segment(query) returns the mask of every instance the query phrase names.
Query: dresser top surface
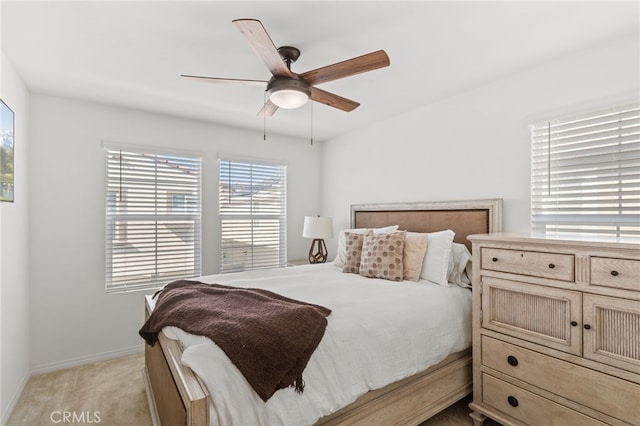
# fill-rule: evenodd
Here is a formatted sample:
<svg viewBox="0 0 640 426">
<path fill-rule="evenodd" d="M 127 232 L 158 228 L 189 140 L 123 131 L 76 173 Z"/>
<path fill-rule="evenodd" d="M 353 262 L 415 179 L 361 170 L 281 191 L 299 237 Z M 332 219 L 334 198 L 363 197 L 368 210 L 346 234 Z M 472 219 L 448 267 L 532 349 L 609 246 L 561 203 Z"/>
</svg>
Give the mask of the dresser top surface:
<svg viewBox="0 0 640 426">
<path fill-rule="evenodd" d="M 596 246 L 600 248 L 606 248 L 640 250 L 640 238 L 624 238 L 608 236 L 590 236 L 576 234 L 568 236 L 564 235 L 561 236 L 552 234 L 530 233 L 520 233 L 498 232 L 500 233 L 480 234 L 471 235 L 467 238 L 474 243 L 487 242 L 535 243 L 553 245 L 572 245 L 586 248 Z"/>
</svg>

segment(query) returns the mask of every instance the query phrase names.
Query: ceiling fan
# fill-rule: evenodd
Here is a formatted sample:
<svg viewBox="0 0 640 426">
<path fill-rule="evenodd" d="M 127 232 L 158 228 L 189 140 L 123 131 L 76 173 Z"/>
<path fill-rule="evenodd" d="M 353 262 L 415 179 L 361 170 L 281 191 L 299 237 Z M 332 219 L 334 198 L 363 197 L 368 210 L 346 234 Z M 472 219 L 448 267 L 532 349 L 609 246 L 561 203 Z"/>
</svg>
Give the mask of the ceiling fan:
<svg viewBox="0 0 640 426">
<path fill-rule="evenodd" d="M 283 46 L 277 49 L 261 22 L 256 19 L 239 19 L 232 22 L 245 37 L 255 52 L 266 64 L 272 75 L 270 80 L 255 80 L 209 77 L 189 75 L 180 75 L 183 77 L 205 82 L 265 86 L 269 97 L 257 116 L 272 116 L 279 108 L 292 109 L 297 108 L 305 104 L 309 99 L 348 112 L 358 107 L 359 103 L 315 87 L 315 85 L 370 71 L 391 65 L 389 59 L 384 50 L 380 50 L 300 74 L 291 71 L 291 64 L 297 60 L 300 55 L 300 50 L 291 46 Z"/>
</svg>

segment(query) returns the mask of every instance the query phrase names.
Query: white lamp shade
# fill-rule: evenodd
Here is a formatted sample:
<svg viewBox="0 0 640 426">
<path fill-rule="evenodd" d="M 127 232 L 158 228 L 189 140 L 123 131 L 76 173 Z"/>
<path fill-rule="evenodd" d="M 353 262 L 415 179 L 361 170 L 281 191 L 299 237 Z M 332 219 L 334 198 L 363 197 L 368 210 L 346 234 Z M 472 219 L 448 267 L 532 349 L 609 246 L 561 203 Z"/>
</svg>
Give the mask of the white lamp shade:
<svg viewBox="0 0 640 426">
<path fill-rule="evenodd" d="M 333 238 L 333 230 L 332 219 L 329 217 L 323 217 L 305 216 L 303 230 L 303 237 L 305 238 L 324 239 Z"/>
</svg>

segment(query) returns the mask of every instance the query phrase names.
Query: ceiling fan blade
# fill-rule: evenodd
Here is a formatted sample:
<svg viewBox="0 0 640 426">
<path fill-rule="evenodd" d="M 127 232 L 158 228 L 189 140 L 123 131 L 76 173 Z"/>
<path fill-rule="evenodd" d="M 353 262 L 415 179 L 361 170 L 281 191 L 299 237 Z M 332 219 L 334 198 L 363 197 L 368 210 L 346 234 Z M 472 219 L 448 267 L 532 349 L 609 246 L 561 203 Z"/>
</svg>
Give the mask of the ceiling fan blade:
<svg viewBox="0 0 640 426">
<path fill-rule="evenodd" d="M 269 117 L 273 115 L 278 109 L 279 107 L 269 100 L 267 100 L 267 101 L 258 113 L 257 116 L 260 117 L 265 117 L 263 116 Z"/>
<path fill-rule="evenodd" d="M 300 74 L 300 76 L 310 84 L 315 85 L 366 72 L 391 65 L 387 53 L 383 50 L 374 52 L 357 57 Z"/>
<path fill-rule="evenodd" d="M 348 112 L 352 111 L 360 105 L 359 103 L 337 95 L 323 90 L 316 87 L 311 87 L 311 99 L 317 102 Z"/>
<path fill-rule="evenodd" d="M 255 52 L 265 63 L 272 74 L 279 77 L 290 77 L 293 75 L 283 60 L 273 42 L 260 21 L 255 19 L 238 19 L 231 22 L 241 31 Z"/>
<path fill-rule="evenodd" d="M 229 78 L 220 78 L 200 76 L 188 75 L 181 75 L 181 77 L 203 82 L 214 83 L 231 84 L 235 84 L 249 86 L 263 86 L 269 82 L 262 80 L 233 79 Z"/>
</svg>

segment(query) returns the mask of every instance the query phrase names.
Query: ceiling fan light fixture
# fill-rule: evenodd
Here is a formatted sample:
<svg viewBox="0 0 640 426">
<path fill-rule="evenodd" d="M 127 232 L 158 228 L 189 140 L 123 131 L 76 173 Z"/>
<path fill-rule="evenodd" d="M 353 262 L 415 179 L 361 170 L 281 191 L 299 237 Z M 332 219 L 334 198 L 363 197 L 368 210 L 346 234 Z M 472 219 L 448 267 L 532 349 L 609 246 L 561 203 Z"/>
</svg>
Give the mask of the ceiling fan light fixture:
<svg viewBox="0 0 640 426">
<path fill-rule="evenodd" d="M 294 78 L 272 78 L 267 87 L 267 91 L 271 102 L 281 108 L 288 109 L 293 109 L 301 107 L 307 103 L 311 94 L 311 87 L 307 82 L 294 76 Z"/>
<path fill-rule="evenodd" d="M 301 91 L 288 89 L 281 89 L 276 91 L 272 91 L 269 96 L 269 99 L 280 108 L 289 109 L 293 109 L 298 108 L 302 106 L 308 102 L 309 96 L 305 93 Z"/>
</svg>

